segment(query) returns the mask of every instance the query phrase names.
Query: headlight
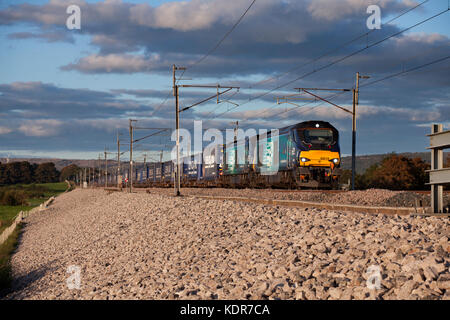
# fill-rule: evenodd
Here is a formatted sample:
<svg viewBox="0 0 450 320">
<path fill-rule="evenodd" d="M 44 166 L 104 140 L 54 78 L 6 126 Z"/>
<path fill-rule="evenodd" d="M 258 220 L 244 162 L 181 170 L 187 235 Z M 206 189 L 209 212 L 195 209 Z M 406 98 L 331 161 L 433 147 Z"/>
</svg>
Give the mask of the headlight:
<svg viewBox="0 0 450 320">
<path fill-rule="evenodd" d="M 301 158 L 301 162 L 307 162 L 312 161 L 310 159 L 303 157 Z"/>
<path fill-rule="evenodd" d="M 328 161 L 330 161 L 334 163 L 334 164 L 338 164 L 340 161 L 340 159 L 339 158 L 335 158 L 330 160 Z"/>
</svg>

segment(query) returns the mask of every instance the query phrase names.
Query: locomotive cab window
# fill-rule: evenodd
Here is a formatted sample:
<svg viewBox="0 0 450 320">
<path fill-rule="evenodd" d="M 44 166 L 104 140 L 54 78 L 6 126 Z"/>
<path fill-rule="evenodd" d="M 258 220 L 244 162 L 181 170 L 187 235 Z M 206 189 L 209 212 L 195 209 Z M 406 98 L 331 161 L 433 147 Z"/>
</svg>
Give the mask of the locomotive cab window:
<svg viewBox="0 0 450 320">
<path fill-rule="evenodd" d="M 334 140 L 333 134 L 332 130 L 328 129 L 306 129 L 301 131 L 303 131 L 304 132 L 299 132 L 299 136 L 303 138 L 303 141 L 307 143 L 308 144 L 314 144 L 329 145 L 333 144 Z"/>
</svg>

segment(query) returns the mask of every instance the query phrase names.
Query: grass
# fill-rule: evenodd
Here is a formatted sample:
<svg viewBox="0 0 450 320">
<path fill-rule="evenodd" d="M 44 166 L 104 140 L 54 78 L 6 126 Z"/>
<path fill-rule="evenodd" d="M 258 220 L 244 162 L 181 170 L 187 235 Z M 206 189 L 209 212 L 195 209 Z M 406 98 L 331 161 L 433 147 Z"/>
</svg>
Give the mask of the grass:
<svg viewBox="0 0 450 320">
<path fill-rule="evenodd" d="M 61 193 L 65 192 L 67 188 L 67 183 L 65 182 L 61 182 L 57 183 L 53 183 L 41 184 L 36 184 L 37 187 L 43 187 L 49 190 L 48 192 L 50 195 L 48 196 L 52 196 Z"/>
<path fill-rule="evenodd" d="M 11 235 L 0 247 L 0 297 L 2 293 L 10 288 L 12 279 L 10 259 L 11 254 L 13 253 L 17 246 L 19 237 L 21 230 L 21 225 L 19 224 Z"/>
<path fill-rule="evenodd" d="M 0 232 L 1 232 L 12 223 L 13 218 L 21 211 L 28 211 L 34 207 L 38 206 L 52 196 L 54 196 L 64 192 L 67 188 L 67 185 L 64 181 L 59 183 L 35 184 L 22 185 L 24 184 L 0 187 L 1 190 L 19 190 L 24 191 L 27 196 L 28 205 L 22 206 L 10 206 L 0 205 Z"/>
<path fill-rule="evenodd" d="M 26 211 L 30 210 L 37 205 L 33 205 L 35 206 L 0 206 L 0 223 L 1 221 L 0 230 L 0 234 L 5 229 L 11 224 L 13 220 L 20 211 Z"/>
<path fill-rule="evenodd" d="M 55 196 L 67 190 L 67 183 L 63 182 L 61 183 L 33 184 L 27 185 L 15 185 L 0 187 L 2 190 L 23 190 L 29 197 L 27 199 L 28 205 L 22 206 L 10 206 L 0 205 L 0 233 L 9 226 L 10 226 L 17 214 L 21 211 L 28 211 L 44 202 L 52 196 Z M 20 234 L 21 226 L 19 225 L 8 239 L 4 243 L 0 245 L 0 292 L 9 288 L 11 281 L 11 274 L 10 257 L 17 245 L 18 239 Z"/>
</svg>

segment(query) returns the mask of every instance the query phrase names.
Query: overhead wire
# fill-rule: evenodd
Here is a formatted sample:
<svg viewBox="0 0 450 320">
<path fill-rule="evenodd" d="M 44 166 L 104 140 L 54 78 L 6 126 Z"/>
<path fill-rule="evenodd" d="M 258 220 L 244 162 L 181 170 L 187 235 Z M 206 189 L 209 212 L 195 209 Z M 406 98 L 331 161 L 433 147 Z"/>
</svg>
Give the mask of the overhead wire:
<svg viewBox="0 0 450 320">
<path fill-rule="evenodd" d="M 321 59 L 333 53 L 338 51 L 343 48 L 356 41 L 368 36 L 368 35 L 377 30 L 378 29 L 372 29 L 362 34 L 327 52 L 323 54 L 317 58 L 310 61 L 304 64 L 297 66 L 278 75 L 270 77 L 260 81 L 256 82 L 254 86 L 250 86 L 249 88 L 253 88 L 256 85 L 268 82 L 272 80 L 277 80 L 286 75 L 292 72 L 296 71 Z M 386 22 L 382 24 L 382 26 L 387 25 L 398 19 L 404 15 L 416 9 L 431 0 L 426 0 L 413 7 L 408 9 Z"/>
<path fill-rule="evenodd" d="M 220 46 L 226 39 L 236 28 L 241 22 L 250 10 L 254 4 L 255 4 L 256 0 L 253 0 L 246 10 L 244 12 L 232 27 L 232 28 L 225 33 L 225 34 L 214 47 L 213 47 L 204 55 L 193 63 L 189 65 L 186 68 L 182 73 L 178 80 L 177 80 L 176 84 L 178 84 L 178 81 L 182 78 L 185 73 L 187 69 L 191 69 L 196 66 L 202 62 L 216 50 L 220 47 Z M 171 95 L 171 91 L 170 90 L 167 96 L 160 105 L 156 108 L 154 110 L 151 114 L 151 116 L 153 116 L 155 112 L 159 110 L 167 101 Z"/>
<path fill-rule="evenodd" d="M 208 120 L 212 120 L 223 115 L 224 114 L 244 105 L 245 105 L 252 101 L 260 98 L 268 94 L 286 86 L 295 82 L 299 80 L 303 79 L 312 74 L 319 72 L 351 57 L 366 50 L 403 33 L 409 30 L 435 18 L 449 11 L 448 8 L 444 10 L 407 28 L 401 30 L 393 34 L 375 42 L 361 49 L 355 51 L 345 56 L 335 60 L 319 68 L 302 75 L 296 78 L 267 91 L 258 95 L 258 96 L 251 98 L 247 101 L 224 112 L 214 117 L 209 118 Z"/>
<path fill-rule="evenodd" d="M 420 65 L 398 72 L 394 73 L 373 81 L 361 84 L 359 88 L 370 86 L 380 82 L 388 80 L 401 75 L 416 71 L 418 70 L 444 61 L 450 59 L 450 55 L 448 55 Z M 280 115 L 305 106 L 309 104 L 314 103 L 314 101 L 295 107 L 290 108 L 287 110 L 279 113 L 276 115 Z M 338 92 L 325 98 L 330 99 L 347 92 Z M 312 110 L 324 104 L 324 101 L 318 105 L 306 110 Z M 262 113 L 266 113 L 266 112 L 271 109 L 267 109 Z"/>
</svg>

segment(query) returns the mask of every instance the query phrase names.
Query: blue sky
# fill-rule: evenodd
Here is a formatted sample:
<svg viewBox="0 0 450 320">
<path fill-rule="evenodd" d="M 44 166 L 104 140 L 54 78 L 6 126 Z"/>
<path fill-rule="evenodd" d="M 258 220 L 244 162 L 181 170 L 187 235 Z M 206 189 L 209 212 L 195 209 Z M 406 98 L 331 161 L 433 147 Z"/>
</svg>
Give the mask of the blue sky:
<svg viewBox="0 0 450 320">
<path fill-rule="evenodd" d="M 71 1 L 56 0 L 51 3 L 44 1 L 0 1 L 0 145 L 0 155 L 94 158 L 107 146 L 114 148 L 115 131 L 121 130 L 126 140 L 128 117 L 134 117 L 147 126 L 173 126 L 173 98 L 155 112 L 172 86 L 170 64 L 189 65 L 213 47 L 249 5 L 250 1 L 236 0 L 226 4 L 218 0 L 168 1 L 82 1 L 82 30 L 67 30 L 64 26 L 67 15 L 63 10 Z M 249 98 L 308 73 L 340 57 L 416 23 L 448 8 L 448 0 L 431 0 L 387 26 L 370 34 L 368 39 L 354 43 L 313 64 L 271 82 L 260 84 L 254 83 L 299 66 L 367 31 L 365 7 L 381 1 L 352 0 L 315 0 L 281 1 L 258 0 L 240 25 L 211 56 L 186 74 L 192 80 L 185 83 L 236 84 L 243 88 L 232 100 L 241 105 L 223 116 L 208 120 L 215 109 L 218 115 L 234 105 L 208 103 L 183 116 L 182 124 L 190 129 L 193 119 L 204 120 L 204 127 L 230 128 L 230 121 L 240 120 L 243 127 L 272 128 L 312 119 L 322 119 L 332 122 L 342 133 L 341 147 L 344 154 L 350 153 L 349 118 L 328 106 L 313 104 L 284 113 L 285 106 L 273 106 L 276 96 L 292 94 L 295 87 L 352 87 L 356 71 L 370 74 L 373 80 L 450 55 L 450 11 L 424 24 L 322 71 L 307 76 L 261 98 L 248 102 Z M 358 154 L 413 151 L 424 152 L 428 141 L 425 136 L 432 122 L 450 123 L 449 76 L 450 58 L 441 63 L 361 89 L 361 112 L 358 121 Z M 382 8 L 382 21 L 386 21 L 414 5 L 412 1 L 388 0 Z M 187 105 L 212 94 L 204 91 L 184 89 L 182 93 L 182 104 Z M 171 148 L 167 138 L 156 138 L 147 142 L 143 149 L 150 151 Z M 332 101 L 350 107 L 351 97 L 344 95 Z"/>
</svg>

